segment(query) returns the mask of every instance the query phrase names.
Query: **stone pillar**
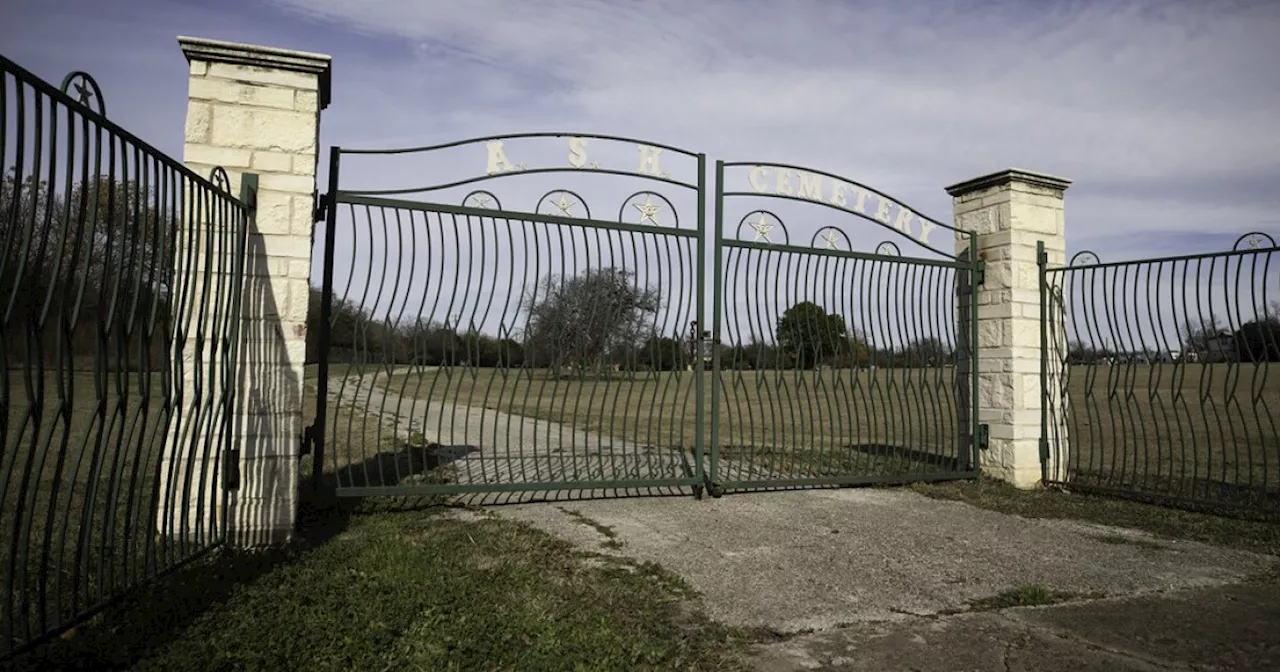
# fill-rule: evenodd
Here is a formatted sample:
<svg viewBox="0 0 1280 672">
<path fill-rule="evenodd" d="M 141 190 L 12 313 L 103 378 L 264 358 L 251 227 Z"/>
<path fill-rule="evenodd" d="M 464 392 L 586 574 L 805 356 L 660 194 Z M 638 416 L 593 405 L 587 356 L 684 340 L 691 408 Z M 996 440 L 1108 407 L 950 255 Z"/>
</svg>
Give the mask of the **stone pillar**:
<svg viewBox="0 0 1280 672">
<path fill-rule="evenodd" d="M 1049 265 L 1065 264 L 1064 192 L 1071 182 L 1065 179 L 1012 168 L 949 186 L 957 229 L 977 234 L 979 259 L 985 261 L 985 277 L 978 297 L 979 420 L 989 428 L 989 446 L 980 457 L 984 473 L 1026 489 L 1038 485 L 1042 478 L 1041 450 L 1041 305 L 1037 243 L 1043 241 Z M 956 251 L 966 258 L 969 250 L 968 236 L 956 233 Z M 1054 319 L 1063 319 L 1059 311 Z"/>
<path fill-rule="evenodd" d="M 248 227 L 237 383 L 237 399 L 230 446 L 239 464 L 238 484 L 229 495 L 229 537 L 240 546 L 280 543 L 292 538 L 297 514 L 305 350 L 320 111 L 328 105 L 330 92 L 330 56 L 189 37 L 177 38 L 190 66 L 184 157 L 185 165 L 205 176 L 215 165 L 227 170 L 232 194 L 239 194 L 242 175 L 258 175 L 256 216 Z"/>
</svg>

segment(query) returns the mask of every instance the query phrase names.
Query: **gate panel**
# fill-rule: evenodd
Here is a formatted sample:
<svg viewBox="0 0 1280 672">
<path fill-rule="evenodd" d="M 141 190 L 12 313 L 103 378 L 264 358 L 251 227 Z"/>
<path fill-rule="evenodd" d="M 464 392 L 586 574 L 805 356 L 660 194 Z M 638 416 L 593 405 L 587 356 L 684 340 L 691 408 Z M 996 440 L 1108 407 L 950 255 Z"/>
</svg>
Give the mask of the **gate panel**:
<svg viewBox="0 0 1280 672">
<path fill-rule="evenodd" d="M 977 366 L 973 329 L 978 264 L 928 246 L 928 234 L 937 229 L 951 235 L 955 229 L 922 217 L 880 193 L 838 176 L 782 165 L 717 163 L 717 238 L 713 329 L 718 346 L 713 364 L 710 473 L 718 489 L 894 482 L 970 477 L 977 475 L 974 396 Z M 897 242 L 930 252 L 936 258 L 904 257 Z M 726 190 L 725 170 L 739 168 L 728 180 L 752 186 L 752 191 Z M 893 239 L 867 245 L 880 227 Z"/>
<path fill-rule="evenodd" d="M 1090 250 L 1077 253 L 1066 267 L 1051 267 L 1041 249 L 1042 455 L 1045 482 L 1080 491 L 1193 507 L 1275 516 L 1280 510 L 1280 384 L 1274 363 L 1280 362 L 1280 248 L 1269 234 L 1254 233 L 1239 237 L 1233 249 L 1213 253 L 1109 262 Z"/>
<path fill-rule="evenodd" d="M 427 154 L 459 150 L 488 157 L 490 175 L 416 188 L 367 191 L 342 190 L 336 162 L 347 174 L 352 155 L 379 156 L 336 149 L 327 219 L 323 355 L 321 359 L 318 462 L 341 496 L 541 490 L 660 491 L 702 485 L 703 366 L 689 333 L 704 308 L 702 208 L 703 163 L 702 156 L 618 138 L 535 134 L 482 139 L 404 152 Z M 591 167 L 582 155 L 579 168 L 530 168 L 506 161 L 526 139 L 573 153 L 594 142 L 640 145 L 640 172 Z M 574 190 L 551 188 L 529 177 L 576 171 Z M 656 147 L 667 169 L 690 179 L 673 178 L 645 156 Z M 512 177 L 506 191 L 471 183 Z M 458 187 L 455 204 L 445 203 L 444 192 Z M 617 176 L 626 176 L 630 191 L 619 190 Z M 406 198 L 422 191 L 431 202 Z M 635 191 L 638 178 L 653 186 Z"/>
</svg>

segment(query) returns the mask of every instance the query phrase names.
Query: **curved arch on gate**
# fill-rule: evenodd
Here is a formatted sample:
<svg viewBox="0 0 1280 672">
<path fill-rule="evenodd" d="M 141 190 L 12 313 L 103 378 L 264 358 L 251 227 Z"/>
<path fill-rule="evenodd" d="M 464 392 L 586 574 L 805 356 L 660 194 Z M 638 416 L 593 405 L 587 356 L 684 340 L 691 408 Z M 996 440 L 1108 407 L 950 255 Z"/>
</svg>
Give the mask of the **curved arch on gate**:
<svg viewBox="0 0 1280 672">
<path fill-rule="evenodd" d="M 700 186 L 701 171 L 695 181 L 675 179 L 668 175 L 604 168 L 585 160 L 581 166 L 529 167 L 517 163 L 515 169 L 448 182 L 421 186 L 392 189 L 344 190 L 346 194 L 366 196 L 386 196 L 425 193 L 520 175 L 529 175 L 555 173 L 583 173 L 613 175 L 636 178 L 697 190 Z M 675 146 L 632 137 L 585 133 L 555 132 L 532 132 L 486 136 L 440 144 L 414 147 L 381 149 L 359 149 L 334 147 L 334 151 L 344 155 L 395 155 L 420 154 L 479 144 L 499 143 L 509 140 L 531 139 L 600 140 L 612 142 L 635 144 L 639 147 L 666 151 L 697 161 L 705 160 L 705 155 Z"/>
<path fill-rule="evenodd" d="M 971 239 L 975 234 L 926 216 L 886 193 L 857 181 L 829 172 L 791 164 L 763 162 L 716 162 L 717 203 L 729 198 L 754 198 L 801 202 L 820 206 L 865 220 L 892 233 L 896 237 L 908 239 L 915 245 L 949 259 L 958 259 L 961 255 L 956 252 L 940 249 L 929 242 L 929 235 L 939 230 L 963 234 Z M 747 169 L 746 182 L 753 190 L 726 190 L 725 185 L 725 169 Z M 780 183 L 777 171 L 786 171 L 788 188 L 792 193 L 778 192 L 776 185 Z M 833 229 L 850 236 L 849 230 L 826 226 L 818 230 Z M 766 177 L 773 181 L 770 185 L 761 183 Z M 781 217 L 769 212 L 774 217 L 781 221 Z M 817 245 L 816 233 L 812 244 Z M 812 179 L 807 181 L 801 176 L 807 176 Z"/>
</svg>

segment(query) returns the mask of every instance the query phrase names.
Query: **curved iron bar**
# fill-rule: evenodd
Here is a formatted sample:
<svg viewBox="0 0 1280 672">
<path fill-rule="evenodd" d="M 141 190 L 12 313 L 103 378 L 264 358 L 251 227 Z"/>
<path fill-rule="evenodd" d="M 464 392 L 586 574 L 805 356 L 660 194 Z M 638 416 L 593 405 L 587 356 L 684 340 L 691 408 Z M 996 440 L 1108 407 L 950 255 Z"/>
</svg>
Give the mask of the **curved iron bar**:
<svg viewBox="0 0 1280 672">
<path fill-rule="evenodd" d="M 1045 268 L 1042 289 L 1058 317 L 1052 318 L 1042 307 L 1042 347 L 1052 350 L 1055 386 L 1043 391 L 1061 400 L 1046 406 L 1045 433 L 1069 438 L 1069 451 L 1051 458 L 1053 480 L 1080 491 L 1272 516 L 1280 509 L 1280 433 L 1270 399 L 1275 388 L 1274 365 L 1280 358 L 1280 338 L 1274 326 L 1270 289 L 1277 275 L 1272 263 L 1280 247 L 1240 249 L 1251 238 L 1260 245 L 1273 240 L 1268 234 L 1245 234 L 1231 251 L 1102 263 L 1092 251 L 1077 252 L 1067 267 Z M 1064 329 L 1068 332 L 1056 338 L 1049 334 Z"/>
<path fill-rule="evenodd" d="M 393 189 L 367 190 L 341 190 L 342 194 L 360 196 L 384 196 L 434 192 L 480 182 L 511 177 L 518 175 L 525 175 L 559 173 L 581 173 L 584 169 L 555 167 L 557 168 L 537 168 L 486 175 L 465 179 L 443 184 Z M 666 178 L 658 177 L 642 173 L 600 168 L 589 170 L 593 174 L 615 175 L 664 183 L 696 191 L 698 185 Z"/>
<path fill-rule="evenodd" d="M 807 167 L 789 164 L 762 162 L 720 162 L 723 168 L 761 167 L 800 171 L 828 178 L 855 187 L 879 198 L 885 199 L 901 207 L 906 208 L 922 221 L 947 230 L 965 235 L 971 238 L 975 236 L 974 232 L 966 231 L 924 215 L 912 208 L 908 208 L 903 201 L 872 187 L 840 175 Z M 818 205 L 867 220 L 911 240 L 916 244 L 940 255 L 956 259 L 957 254 L 939 249 L 869 215 L 822 200 L 815 200 L 793 195 L 764 192 L 746 191 L 724 191 L 720 194 L 725 197 L 750 197 L 771 198 L 794 201 Z"/>
<path fill-rule="evenodd" d="M 736 240 L 743 241 L 741 234 L 744 226 L 750 226 L 755 230 L 757 240 L 761 237 L 769 244 L 780 244 L 768 237 L 774 228 L 780 228 L 784 238 L 780 245 L 790 245 L 789 232 L 784 221 L 777 215 L 771 211 L 758 209 L 750 212 L 741 219 L 735 233 Z M 763 221 L 765 216 L 772 217 L 776 224 L 771 226 Z M 760 220 L 754 223 L 746 221 L 754 215 L 760 215 Z M 755 240 L 751 242 L 763 242 Z M 764 229 L 765 225 L 769 228 Z"/>
<path fill-rule="evenodd" d="M 78 103 L 105 118 L 105 101 L 101 89 L 94 78 L 87 72 L 77 70 L 67 74 L 64 78 L 59 88 L 62 93 L 70 97 L 69 89 L 78 78 L 82 83 L 74 85 L 77 94 L 74 98 Z M 97 110 L 90 104 L 95 98 L 97 102 Z"/>
<path fill-rule="evenodd" d="M 1263 238 L 1270 244 L 1266 247 L 1277 247 L 1275 239 L 1269 234 L 1255 231 L 1244 234 L 1240 236 L 1232 247 L 1233 251 L 1242 251 L 1241 244 L 1247 242 L 1247 250 L 1256 250 L 1262 248 L 1260 242 Z"/>
<path fill-rule="evenodd" d="M 901 251 L 898 245 L 891 241 L 882 241 L 875 249 L 876 254 L 884 256 L 901 256 Z"/>
<path fill-rule="evenodd" d="M 626 206 L 629 204 L 641 211 L 641 221 L 637 224 L 644 225 L 644 221 L 647 217 L 652 222 L 654 226 L 660 226 L 657 220 L 656 212 L 650 214 L 653 216 L 647 215 L 645 210 L 639 205 L 631 202 L 640 196 L 646 196 L 646 204 L 653 205 L 649 203 L 648 196 L 655 196 L 662 200 L 666 205 L 666 209 L 670 210 L 674 219 L 673 228 L 679 229 L 679 213 L 669 199 L 657 192 L 646 190 L 642 190 L 633 193 L 624 199 L 619 211 L 618 220 L 619 223 L 624 223 L 624 214 L 626 210 Z"/>
<path fill-rule="evenodd" d="M 697 159 L 702 155 L 679 147 L 632 137 L 585 133 L 551 132 L 532 132 L 478 137 L 442 144 L 402 148 L 358 149 L 335 147 L 335 151 L 340 154 L 379 155 L 394 155 L 424 153 L 488 142 L 516 139 L 557 138 L 575 138 L 592 139 L 623 143 L 632 143 L 669 151 L 683 157 Z M 595 167 L 594 163 L 591 167 L 562 167 L 523 169 L 472 178 L 445 184 L 383 190 L 341 190 L 352 195 L 389 195 L 432 192 L 482 181 L 524 174 L 575 172 L 585 172 L 633 177 L 671 184 L 696 190 L 697 183 L 671 179 L 667 172 L 656 176 L 643 173 Z"/>
<path fill-rule="evenodd" d="M 488 209 L 488 201 L 491 200 L 496 204 L 496 210 L 501 210 L 503 209 L 499 198 L 491 192 L 486 190 L 474 190 L 465 195 L 461 202 L 463 207 L 475 207 L 479 209 Z M 479 200 L 483 198 L 479 205 L 471 206 L 467 206 L 467 201 L 473 197 L 475 197 Z"/>
<path fill-rule="evenodd" d="M 213 187 L 225 194 L 230 194 L 231 190 L 230 179 L 225 169 L 220 166 L 215 166 L 210 172 L 209 180 Z"/>
<path fill-rule="evenodd" d="M 238 392 L 233 383 L 241 325 L 238 319 L 245 262 L 244 239 L 257 182 L 246 175 L 237 199 L 213 182 L 226 174 L 200 175 L 105 118 L 99 88 L 87 74 L 71 73 L 58 88 L 0 55 L 0 156 L 14 157 L 15 185 L 39 178 L 46 195 L 33 207 L 19 209 L 20 199 L 10 199 L 0 273 L 6 277 L 0 327 L 0 389 L 10 390 L 3 403 L 10 421 L 0 424 L 0 508 L 8 531 L 0 565 L 0 581 L 8 598 L 0 603 L 0 662 L 28 650 L 92 616 L 138 587 L 214 549 L 226 539 L 228 500 L 219 483 L 230 489 L 237 477 L 223 470 L 224 446 L 213 437 L 229 435 Z M 83 94 L 80 102 L 67 93 L 73 86 Z"/>
<path fill-rule="evenodd" d="M 391 155 L 426 152 L 452 148 L 475 143 L 516 139 L 541 138 L 575 138 L 594 139 L 626 143 L 633 143 L 671 151 L 690 158 L 697 158 L 698 153 L 678 147 L 632 137 L 601 134 L 561 132 L 530 132 L 526 133 L 505 134 L 471 138 L 442 144 L 412 147 L 379 149 L 371 148 L 360 149 L 340 148 L 339 151 L 344 154 L 384 154 Z M 583 170 L 578 167 L 571 170 Z"/>
<path fill-rule="evenodd" d="M 1075 254 L 1068 263 L 1068 267 L 1076 267 L 1097 265 L 1101 263 L 1100 258 L 1097 254 L 1089 250 L 1084 250 Z"/>
<path fill-rule="evenodd" d="M 846 245 L 849 249 L 853 249 L 851 239 L 848 234 L 838 227 L 830 226 L 826 226 L 816 230 L 810 242 L 811 247 L 818 248 L 818 238 L 824 231 L 838 234 L 843 237 Z M 824 236 L 823 239 L 827 244 L 826 249 L 839 249 L 833 236 Z"/>
<path fill-rule="evenodd" d="M 0 54 L 0 74 L 10 73 L 37 92 L 43 94 L 83 115 L 103 131 L 114 136 L 117 143 L 122 142 L 139 150 L 150 159 L 160 163 L 163 168 L 177 171 L 184 177 L 198 181 L 202 185 L 208 186 L 208 179 L 189 168 L 181 162 L 165 154 L 154 146 L 109 119 L 99 112 L 82 104 L 75 99 L 6 57 Z"/>
<path fill-rule="evenodd" d="M 554 194 L 567 194 L 577 199 L 577 203 L 573 203 L 569 205 L 562 207 L 561 202 L 554 201 L 550 202 L 561 212 L 556 216 L 573 217 L 577 217 L 568 211 L 575 205 L 582 205 L 586 213 L 584 219 L 592 219 L 589 205 L 583 197 L 575 191 L 564 189 L 553 189 L 542 196 L 537 203 L 534 210 L 535 213 L 540 213 L 542 206 L 547 199 Z"/>
</svg>

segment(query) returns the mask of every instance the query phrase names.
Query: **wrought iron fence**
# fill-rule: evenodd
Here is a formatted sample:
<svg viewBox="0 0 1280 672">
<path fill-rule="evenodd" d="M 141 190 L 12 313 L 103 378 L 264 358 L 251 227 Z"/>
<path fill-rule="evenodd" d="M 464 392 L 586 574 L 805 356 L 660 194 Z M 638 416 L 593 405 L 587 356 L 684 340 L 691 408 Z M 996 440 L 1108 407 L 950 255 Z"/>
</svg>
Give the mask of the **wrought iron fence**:
<svg viewBox="0 0 1280 672">
<path fill-rule="evenodd" d="M 101 90 L 87 73 L 71 73 L 58 88 L 0 56 L 0 245 L 0 510 L 1 658 L 16 655 L 95 613 L 135 587 L 176 568 L 218 545 L 226 537 L 226 498 L 217 478 L 236 393 L 232 379 L 237 339 L 239 301 L 252 180 L 244 180 L 241 199 L 230 197 L 227 176 L 219 168 L 211 180 L 197 175 L 106 118 Z"/>
<path fill-rule="evenodd" d="M 927 243 L 929 233 L 937 229 L 952 247 L 956 229 L 918 214 L 878 191 L 837 175 L 788 165 L 764 163 L 717 162 L 714 331 L 720 343 L 713 362 L 710 465 L 711 479 L 726 490 L 942 480 L 973 477 L 979 474 L 976 400 L 976 299 L 979 269 L 974 238 L 960 256 Z M 802 187 L 771 190 L 763 175 L 773 175 L 782 186 L 795 174 Z M 751 186 L 750 190 L 725 189 L 725 184 Z"/>
<path fill-rule="evenodd" d="M 1268 234 L 1248 234 L 1229 252 L 1107 263 L 1091 252 L 1079 252 L 1065 268 L 1049 268 L 1040 250 L 1044 392 L 1042 442 L 1045 481 L 1078 490 L 1225 509 L 1280 513 L 1280 268 L 1280 250 Z"/>
<path fill-rule="evenodd" d="M 484 502 L 591 492 L 660 494 L 703 488 L 701 462 L 704 384 L 701 364 L 687 351 L 686 327 L 697 319 L 703 298 L 703 157 L 674 147 L 642 145 L 662 149 L 669 174 L 645 175 L 594 164 L 495 170 L 481 177 L 457 179 L 458 159 L 509 143 L 507 151 L 558 153 L 565 142 L 606 155 L 607 148 L 641 142 L 612 136 L 534 133 L 474 139 L 443 145 L 387 151 L 332 149 L 324 244 L 325 263 L 316 330 L 319 335 L 315 481 L 347 497 L 449 493 L 508 493 Z M 411 185 L 401 189 L 339 189 L 339 166 L 358 165 L 362 158 L 379 167 L 409 160 Z M 502 196 L 475 183 L 508 179 Z M 432 182 L 436 163 L 448 174 Z"/>
</svg>

